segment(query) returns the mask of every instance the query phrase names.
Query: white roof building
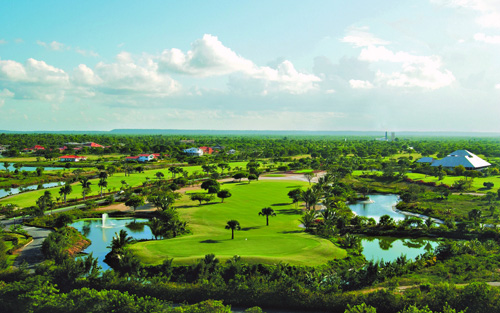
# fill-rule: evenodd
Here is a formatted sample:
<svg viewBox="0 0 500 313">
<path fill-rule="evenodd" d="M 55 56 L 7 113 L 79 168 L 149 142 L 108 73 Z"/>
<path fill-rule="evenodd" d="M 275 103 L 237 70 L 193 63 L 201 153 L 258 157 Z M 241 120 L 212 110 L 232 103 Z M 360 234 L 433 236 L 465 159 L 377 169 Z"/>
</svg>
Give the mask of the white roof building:
<svg viewBox="0 0 500 313">
<path fill-rule="evenodd" d="M 441 160 L 436 160 L 430 165 L 434 167 L 441 166 L 445 168 L 454 168 L 461 165 L 468 170 L 477 170 L 485 168 L 492 165 L 491 164 L 472 153 L 466 150 L 458 150 L 453 152 Z"/>
<path fill-rule="evenodd" d="M 202 156 L 203 154 L 203 150 L 198 148 L 188 148 L 190 149 L 186 149 L 182 151 L 188 155 L 195 156 Z"/>
</svg>

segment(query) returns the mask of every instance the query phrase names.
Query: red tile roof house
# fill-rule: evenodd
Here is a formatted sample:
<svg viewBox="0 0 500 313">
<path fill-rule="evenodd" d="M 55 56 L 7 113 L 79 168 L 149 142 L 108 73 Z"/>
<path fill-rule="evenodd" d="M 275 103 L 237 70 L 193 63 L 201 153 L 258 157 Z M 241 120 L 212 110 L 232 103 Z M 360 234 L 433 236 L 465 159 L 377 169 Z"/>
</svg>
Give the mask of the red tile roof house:
<svg viewBox="0 0 500 313">
<path fill-rule="evenodd" d="M 101 145 L 93 142 L 88 142 L 83 144 L 84 147 L 95 148 L 103 148 L 105 147 Z"/>
<path fill-rule="evenodd" d="M 84 156 L 67 155 L 59 157 L 59 162 L 77 162 L 82 160 L 86 160 L 87 158 Z"/>
<path fill-rule="evenodd" d="M 44 147 L 39 145 L 35 145 L 34 147 L 30 148 L 26 148 L 22 151 L 27 152 L 31 152 L 41 150 L 45 150 L 45 148 Z"/>
<path fill-rule="evenodd" d="M 210 147 L 202 146 L 204 147 L 200 147 L 198 148 L 202 150 L 204 154 L 211 154 L 215 151 Z"/>
</svg>

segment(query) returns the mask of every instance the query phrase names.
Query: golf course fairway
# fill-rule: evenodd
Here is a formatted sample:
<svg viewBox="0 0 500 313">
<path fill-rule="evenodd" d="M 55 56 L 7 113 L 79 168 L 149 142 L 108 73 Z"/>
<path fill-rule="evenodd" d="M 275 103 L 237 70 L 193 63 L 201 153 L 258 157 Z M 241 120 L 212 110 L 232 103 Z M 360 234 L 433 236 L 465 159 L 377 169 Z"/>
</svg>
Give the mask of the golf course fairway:
<svg viewBox="0 0 500 313">
<path fill-rule="evenodd" d="M 200 205 L 196 202 L 189 200 L 189 196 L 185 195 L 175 204 L 180 214 L 182 219 L 186 220 L 192 233 L 176 238 L 164 240 L 153 240 L 134 244 L 129 247 L 139 258 L 144 264 L 161 264 L 165 259 L 173 258 L 173 263 L 180 265 L 193 264 L 206 255 L 212 253 L 221 260 L 225 260 L 237 255 L 249 263 L 262 263 L 271 264 L 283 262 L 295 265 L 308 265 L 313 266 L 323 264 L 332 259 L 346 257 L 346 251 L 336 246 L 328 240 L 305 233 L 300 226 L 301 210 L 295 208 L 286 194 L 292 189 L 307 186 L 306 182 L 277 180 L 278 181 L 258 181 L 250 183 L 229 182 L 222 184 L 221 189 L 229 189 L 233 196 L 221 203 L 218 198 L 208 205 Z M 241 226 L 241 230 L 235 230 L 235 239 L 231 241 L 231 230 L 224 229 L 228 220 L 237 220 Z M 265 207 L 271 207 L 277 215 L 269 217 L 269 226 L 266 226 L 266 218 L 257 214 Z"/>
</svg>

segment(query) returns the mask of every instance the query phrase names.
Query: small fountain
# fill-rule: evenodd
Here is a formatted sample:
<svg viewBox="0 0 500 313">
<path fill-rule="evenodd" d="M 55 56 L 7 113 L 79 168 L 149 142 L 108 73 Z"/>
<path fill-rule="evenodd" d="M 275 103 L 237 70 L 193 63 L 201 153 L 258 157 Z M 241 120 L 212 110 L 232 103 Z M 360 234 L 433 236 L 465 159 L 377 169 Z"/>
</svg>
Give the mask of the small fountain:
<svg viewBox="0 0 500 313">
<path fill-rule="evenodd" d="M 106 221 L 108 217 L 108 215 L 109 214 L 106 213 L 102 214 L 102 228 L 106 228 Z"/>
</svg>

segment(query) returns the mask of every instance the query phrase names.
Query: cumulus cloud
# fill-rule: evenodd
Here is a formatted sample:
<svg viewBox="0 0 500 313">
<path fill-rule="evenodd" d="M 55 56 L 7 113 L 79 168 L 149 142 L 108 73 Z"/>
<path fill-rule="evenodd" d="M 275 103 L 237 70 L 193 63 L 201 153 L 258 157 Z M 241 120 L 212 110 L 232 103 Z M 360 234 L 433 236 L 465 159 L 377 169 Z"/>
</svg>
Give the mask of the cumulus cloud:
<svg viewBox="0 0 500 313">
<path fill-rule="evenodd" d="M 234 90 L 240 88 L 236 86 L 238 81 L 252 82 L 253 87 L 259 87 L 261 93 L 265 94 L 270 91 L 277 91 L 295 94 L 304 93 L 316 88 L 314 83 L 321 80 L 315 75 L 302 73 L 296 70 L 293 64 L 289 60 L 284 60 L 275 67 L 263 66 L 258 66 L 251 61 L 246 59 L 222 44 L 216 36 L 205 34 L 202 39 L 199 39 L 192 43 L 192 49 L 185 53 L 180 50 L 175 48 L 163 51 L 160 57 L 159 64 L 160 71 L 168 71 L 201 77 L 206 77 L 233 74 L 243 75 L 245 77 L 236 79 L 232 78 L 230 84 Z"/>
<path fill-rule="evenodd" d="M 347 31 L 349 32 L 340 41 L 343 42 L 352 44 L 357 47 L 361 47 L 377 45 L 386 45 L 390 43 L 376 37 L 370 33 L 368 27 L 354 27 Z"/>
<path fill-rule="evenodd" d="M 158 72 L 158 65 L 150 58 L 135 60 L 133 56 L 125 51 L 116 56 L 116 62 L 108 64 L 101 62 L 97 64 L 93 70 L 84 64 L 80 64 L 73 72 L 72 79 L 76 85 L 92 87 L 103 93 L 111 94 L 138 93 L 147 96 L 156 96 L 161 97 L 170 95 L 176 92 L 180 89 L 180 84 L 168 76 Z"/>
<path fill-rule="evenodd" d="M 500 36 L 490 36 L 486 35 L 483 33 L 476 33 L 474 36 L 474 40 L 491 44 L 500 44 Z"/>
<path fill-rule="evenodd" d="M 349 79 L 349 83 L 352 89 L 370 89 L 374 87 L 372 83 L 368 81 L 358 80 L 351 79 L 350 81 Z"/>
<path fill-rule="evenodd" d="M 45 101 L 63 101 L 66 90 L 69 88 L 69 76 L 63 70 L 50 65 L 44 62 L 30 58 L 23 64 L 10 60 L 0 60 L 0 83 L 10 91 L 15 94 L 15 99 L 37 99 Z"/>
<path fill-rule="evenodd" d="M 476 20 L 477 23 L 483 27 L 488 28 L 500 28 L 500 2 L 497 0 L 431 0 L 432 3 L 445 6 L 463 8 L 473 10 L 478 12 L 479 16 Z"/>
<path fill-rule="evenodd" d="M 363 48 L 359 56 L 359 60 L 376 63 L 379 62 L 385 62 L 401 64 L 401 70 L 385 74 L 382 70 L 378 70 L 376 76 L 378 81 L 394 87 L 419 87 L 427 89 L 437 89 L 451 85 L 455 80 L 454 75 L 448 69 L 443 69 L 443 65 L 440 57 L 435 55 L 429 56 L 419 56 L 400 51 L 396 53 L 384 47 L 371 46 Z"/>
<path fill-rule="evenodd" d="M 208 76 L 223 75 L 232 73 L 238 71 L 248 72 L 253 70 L 255 66 L 252 62 L 238 55 L 233 51 L 222 44 L 216 36 L 205 34 L 202 39 L 199 39 L 192 43 L 192 49 L 185 54 L 180 50 L 175 48 L 163 51 L 159 61 L 160 69 L 204 77 Z"/>
<path fill-rule="evenodd" d="M 63 70 L 47 64 L 47 63 L 30 58 L 26 61 L 24 65 L 15 61 L 9 60 L 0 60 L 0 80 L 19 82 L 27 82 L 43 84 L 64 84 L 68 82 L 68 75 Z"/>
<path fill-rule="evenodd" d="M 72 79 L 76 84 L 82 85 L 86 85 L 91 86 L 96 85 L 102 82 L 102 79 L 95 74 L 94 71 L 84 64 L 80 64 L 77 68 L 75 68 L 73 72 Z"/>
</svg>

